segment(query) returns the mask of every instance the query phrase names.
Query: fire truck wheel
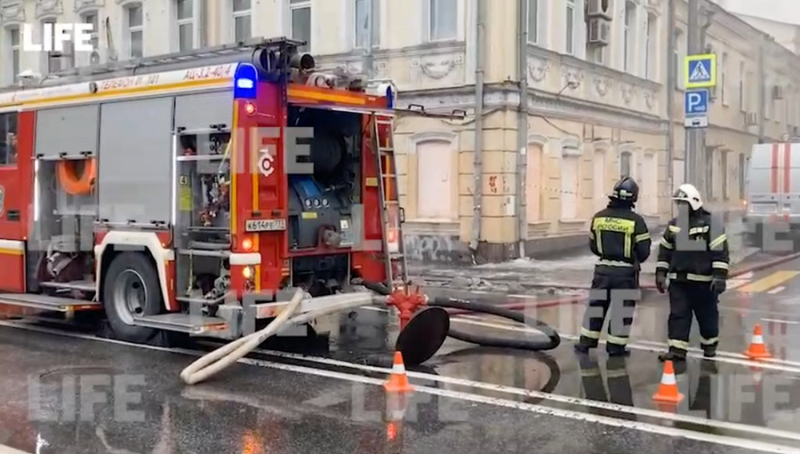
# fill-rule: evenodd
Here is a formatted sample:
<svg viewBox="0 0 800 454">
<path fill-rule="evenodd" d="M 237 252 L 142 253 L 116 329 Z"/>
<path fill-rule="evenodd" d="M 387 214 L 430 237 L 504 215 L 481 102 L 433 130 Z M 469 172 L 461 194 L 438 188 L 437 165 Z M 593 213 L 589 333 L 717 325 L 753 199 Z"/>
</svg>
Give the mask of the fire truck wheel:
<svg viewBox="0 0 800 454">
<path fill-rule="evenodd" d="M 162 312 L 163 302 L 157 271 L 145 255 L 133 252 L 125 252 L 115 257 L 111 263 L 105 275 L 103 298 L 104 307 L 108 321 L 116 337 L 124 341 L 141 343 L 150 340 L 159 330 L 134 325 L 133 316 L 150 315 L 156 315 Z"/>
</svg>

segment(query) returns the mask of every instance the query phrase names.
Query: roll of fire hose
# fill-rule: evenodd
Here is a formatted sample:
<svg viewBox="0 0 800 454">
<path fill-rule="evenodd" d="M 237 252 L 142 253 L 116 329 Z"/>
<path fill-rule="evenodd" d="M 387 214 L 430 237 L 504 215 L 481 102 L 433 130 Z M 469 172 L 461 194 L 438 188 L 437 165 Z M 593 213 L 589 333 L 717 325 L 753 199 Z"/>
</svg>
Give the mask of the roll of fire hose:
<svg viewBox="0 0 800 454">
<path fill-rule="evenodd" d="M 557 348 L 561 343 L 561 338 L 557 331 L 546 323 L 529 317 L 523 312 L 506 309 L 490 304 L 454 298 L 437 297 L 427 303 L 428 307 L 452 308 L 477 313 L 490 314 L 515 321 L 542 332 L 549 339 L 514 339 L 468 333 L 450 328 L 447 336 L 466 342 L 486 347 L 508 348 L 533 351 L 548 351 Z M 383 284 L 363 281 L 361 285 L 379 294 L 386 296 L 391 294 Z"/>
<path fill-rule="evenodd" d="M 243 337 L 221 347 L 198 359 L 183 370 L 180 375 L 181 379 L 187 384 L 192 385 L 205 380 L 235 363 L 240 359 L 257 348 L 262 343 L 286 326 L 306 323 L 326 315 L 373 304 L 376 300 L 371 293 L 353 293 L 349 299 L 319 308 L 300 315 L 294 316 L 305 296 L 304 292 L 298 289 L 283 311 L 268 326 L 261 330 Z"/>
</svg>

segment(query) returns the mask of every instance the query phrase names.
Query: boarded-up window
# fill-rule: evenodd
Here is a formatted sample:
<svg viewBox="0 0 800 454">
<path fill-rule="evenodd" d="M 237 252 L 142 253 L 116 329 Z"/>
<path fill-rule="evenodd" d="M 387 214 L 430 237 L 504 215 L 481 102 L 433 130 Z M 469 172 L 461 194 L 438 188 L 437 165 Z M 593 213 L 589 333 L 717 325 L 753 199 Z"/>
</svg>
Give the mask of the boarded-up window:
<svg viewBox="0 0 800 454">
<path fill-rule="evenodd" d="M 632 153 L 625 151 L 620 154 L 620 178 L 629 177 L 633 175 L 631 175 L 632 167 Z"/>
<path fill-rule="evenodd" d="M 528 147 L 527 164 L 527 189 L 526 193 L 527 209 L 527 216 L 528 222 L 535 222 L 541 220 L 541 190 L 543 186 L 542 181 L 542 147 L 536 143 Z"/>
<path fill-rule="evenodd" d="M 645 214 L 654 215 L 658 214 L 658 163 L 655 155 L 651 153 L 647 153 L 644 157 L 644 162 L 642 168 L 641 189 L 640 198 L 643 203 L 642 210 Z"/>
<path fill-rule="evenodd" d="M 417 198 L 418 218 L 425 219 L 453 220 L 455 211 L 453 205 L 453 174 L 452 165 L 453 145 L 450 141 L 438 140 L 431 140 L 417 144 L 418 171 L 417 180 Z"/>
<path fill-rule="evenodd" d="M 579 156 L 573 155 L 563 155 L 561 165 L 561 219 L 566 220 L 576 219 L 578 212 L 579 169 Z"/>
<path fill-rule="evenodd" d="M 606 150 L 595 150 L 593 162 L 593 183 L 594 195 L 595 209 L 600 210 L 606 203 L 606 161 Z"/>
</svg>

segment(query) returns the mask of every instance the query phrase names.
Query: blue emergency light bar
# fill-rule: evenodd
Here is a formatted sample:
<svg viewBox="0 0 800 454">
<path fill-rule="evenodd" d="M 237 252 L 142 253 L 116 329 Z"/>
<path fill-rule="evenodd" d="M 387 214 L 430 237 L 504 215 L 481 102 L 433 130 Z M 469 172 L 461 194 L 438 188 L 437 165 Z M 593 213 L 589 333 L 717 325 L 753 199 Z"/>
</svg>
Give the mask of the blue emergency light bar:
<svg viewBox="0 0 800 454">
<path fill-rule="evenodd" d="M 253 100 L 257 99 L 258 72 L 256 68 L 253 64 L 243 62 L 238 64 L 234 74 L 234 90 L 233 94 L 235 99 L 244 99 Z"/>
</svg>

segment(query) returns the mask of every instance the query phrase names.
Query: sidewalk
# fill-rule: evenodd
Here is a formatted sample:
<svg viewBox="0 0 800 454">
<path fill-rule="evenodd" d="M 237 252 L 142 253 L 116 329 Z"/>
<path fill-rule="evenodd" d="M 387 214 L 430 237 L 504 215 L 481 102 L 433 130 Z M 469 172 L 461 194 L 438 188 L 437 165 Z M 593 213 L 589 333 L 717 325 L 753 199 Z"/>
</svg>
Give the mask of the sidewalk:
<svg viewBox="0 0 800 454">
<path fill-rule="evenodd" d="M 551 260 L 519 259 L 501 263 L 494 263 L 472 266 L 448 266 L 440 263 L 436 264 L 409 263 L 409 273 L 413 279 L 427 284 L 461 289 L 523 292 L 535 289 L 540 291 L 544 289 L 551 294 L 566 293 L 571 290 L 586 288 L 590 285 L 596 260 L 596 256 L 586 253 Z M 756 253 L 759 249 L 746 247 L 743 240 L 745 227 L 741 220 L 741 215 L 734 215 L 727 218 L 726 228 L 730 249 L 730 265 L 734 267 Z M 642 284 L 653 283 L 660 238 L 664 232 L 662 228 L 652 231 L 653 244 L 650 257 L 642 266 Z"/>
</svg>

